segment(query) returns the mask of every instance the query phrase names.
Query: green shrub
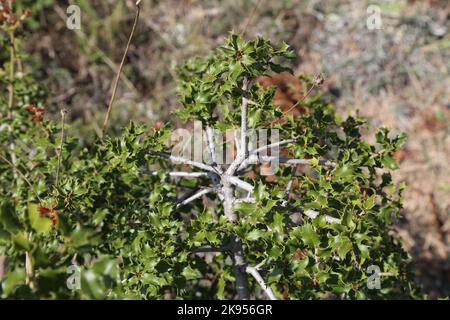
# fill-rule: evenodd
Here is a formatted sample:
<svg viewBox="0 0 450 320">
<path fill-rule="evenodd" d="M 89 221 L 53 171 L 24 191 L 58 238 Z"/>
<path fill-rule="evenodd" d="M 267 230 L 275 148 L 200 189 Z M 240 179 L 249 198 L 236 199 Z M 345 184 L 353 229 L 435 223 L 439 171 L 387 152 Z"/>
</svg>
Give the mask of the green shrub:
<svg viewBox="0 0 450 320">
<path fill-rule="evenodd" d="M 296 299 L 327 298 L 407 298 L 414 294 L 407 256 L 390 228 L 401 207 L 401 192 L 404 186 L 393 184 L 389 170 L 398 167 L 392 155 L 404 143 L 405 135 L 392 137 L 385 128 L 378 129 L 375 146 L 363 140 L 360 133 L 366 122 L 353 116 L 343 121 L 319 96 L 304 99 L 305 113 L 297 119 L 286 115 L 272 103 L 274 88 L 265 89 L 254 81 L 257 77 L 273 72 L 289 71 L 279 63 L 293 55 L 286 44 L 278 50 L 262 38 L 247 42 L 236 35 L 230 35 L 223 45 L 206 58 L 194 59 L 179 69 L 179 95 L 183 107 L 177 114 L 183 119 L 200 121 L 207 132 L 237 129 L 240 135 L 250 129 L 267 129 L 273 139 L 259 151 L 262 155 L 271 143 L 284 148 L 279 167 L 268 180 L 261 172 L 261 162 L 268 160 L 250 148 L 245 133 L 236 157 L 231 164 L 222 164 L 210 150 L 222 148 L 223 142 L 208 140 L 209 153 L 203 162 L 181 159 L 176 164 L 167 143 L 171 132 L 168 125 L 148 129 L 131 123 L 119 137 L 106 136 L 91 144 L 82 146 L 71 136 L 69 124 L 49 122 L 42 114 L 44 95 L 29 75 L 23 78 L 2 76 L 2 85 L 12 91 L 14 102 L 8 111 L 8 96 L 1 96 L 2 114 L 0 125 L 0 254 L 6 257 L 6 273 L 0 280 L 0 297 L 5 298 L 140 298 L 151 299 L 174 298 L 233 298 L 237 295 L 240 299 L 268 297 Z M 369 289 L 367 268 L 376 265 L 383 273 L 380 289 Z M 73 274 L 67 271 L 72 264 L 81 268 L 81 288 L 72 291 L 67 284 Z M 14 67 L 15 59 L 1 69 L 6 75 Z"/>
</svg>

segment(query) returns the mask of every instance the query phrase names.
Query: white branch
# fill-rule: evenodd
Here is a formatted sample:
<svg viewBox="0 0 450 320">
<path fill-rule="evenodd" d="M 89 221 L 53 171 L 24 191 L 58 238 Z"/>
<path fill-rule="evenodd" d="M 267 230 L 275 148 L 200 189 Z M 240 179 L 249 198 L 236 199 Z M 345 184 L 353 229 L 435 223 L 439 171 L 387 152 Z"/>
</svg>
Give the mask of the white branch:
<svg viewBox="0 0 450 320">
<path fill-rule="evenodd" d="M 214 131 L 211 127 L 207 126 L 206 131 L 208 146 L 211 156 L 212 161 L 214 165 L 217 165 L 217 161 L 214 136 Z"/>
<path fill-rule="evenodd" d="M 242 162 L 238 169 L 238 171 L 244 170 L 250 165 L 265 163 L 277 162 L 281 164 L 294 165 L 311 165 L 311 159 L 293 159 L 284 157 L 266 156 L 259 156 L 255 154 L 252 154 Z M 319 164 L 324 166 L 333 167 L 337 166 L 334 162 L 326 160 L 319 160 Z"/>
<path fill-rule="evenodd" d="M 216 170 L 212 167 L 208 165 L 198 162 L 171 155 L 170 154 L 149 150 L 148 153 L 154 155 L 171 160 L 173 163 L 178 164 L 184 164 L 193 166 L 201 169 L 204 170 L 212 172 L 216 172 Z"/>
<path fill-rule="evenodd" d="M 235 205 L 237 203 L 255 203 L 256 201 L 256 199 L 252 197 L 247 197 L 249 198 L 245 198 L 235 199 L 234 201 Z"/>
<path fill-rule="evenodd" d="M 295 165 L 304 164 L 308 165 L 311 164 L 311 160 L 313 159 L 293 159 L 282 157 L 281 157 L 278 159 L 279 163 L 290 164 Z M 326 160 L 319 160 L 319 164 L 324 166 L 335 167 L 336 165 L 334 162 Z"/>
<path fill-rule="evenodd" d="M 243 80 L 242 90 L 243 92 L 241 110 L 241 150 L 240 154 L 245 158 L 247 156 L 248 148 L 247 140 L 248 122 L 247 118 L 248 108 L 248 102 L 249 102 L 247 94 L 248 86 L 249 82 L 247 78 L 245 76 Z"/>
<path fill-rule="evenodd" d="M 239 177 L 231 176 L 233 177 L 229 177 L 229 181 L 234 185 L 250 193 L 252 193 L 254 188 L 252 185 L 238 178 Z"/>
<path fill-rule="evenodd" d="M 282 207 L 286 207 L 289 201 L 290 192 L 292 187 L 293 181 L 294 180 L 297 167 L 295 166 L 291 168 L 291 178 L 288 183 L 285 190 L 285 199 L 283 200 Z"/>
<path fill-rule="evenodd" d="M 191 178 L 204 177 L 208 176 L 208 173 L 204 172 L 169 172 L 169 175 L 172 177 L 184 177 Z M 154 172 L 154 174 L 157 174 L 157 172 Z"/>
<path fill-rule="evenodd" d="M 243 80 L 243 84 L 242 88 L 243 94 L 241 108 L 241 139 L 240 148 L 237 156 L 228 168 L 226 174 L 230 176 L 234 174 L 237 169 L 242 161 L 247 157 L 248 149 L 247 139 L 248 123 L 247 115 L 248 109 L 248 103 L 249 101 L 247 95 L 248 86 L 249 82 L 246 76 Z"/>
<path fill-rule="evenodd" d="M 303 214 L 312 219 L 316 218 L 319 214 L 319 212 L 312 210 L 308 210 L 304 212 L 303 213 Z M 325 215 L 325 221 L 328 223 L 341 223 L 341 220 L 330 216 L 329 215 Z"/>
<path fill-rule="evenodd" d="M 184 200 L 178 204 L 177 203 L 177 208 L 178 208 L 187 204 L 207 194 L 212 192 L 213 190 L 209 188 L 207 188 L 202 190 L 190 197 Z"/>
<path fill-rule="evenodd" d="M 257 154 L 267 149 L 269 149 L 283 145 L 291 143 L 297 141 L 297 139 L 288 139 L 286 140 L 285 140 L 270 144 L 260 147 L 252 151 L 250 154 Z"/>
<path fill-rule="evenodd" d="M 270 300 L 277 300 L 272 290 L 269 286 L 267 286 L 264 280 L 261 276 L 257 268 L 248 266 L 246 268 L 246 272 L 250 274 L 254 277 L 257 282 L 265 292 L 267 296 L 268 296 Z"/>
<path fill-rule="evenodd" d="M 268 149 L 291 143 L 297 141 L 297 139 L 288 139 L 286 140 L 285 140 L 270 144 L 260 147 L 250 152 L 249 156 L 244 160 L 242 162 L 239 166 L 238 171 L 245 169 L 248 165 L 258 163 L 258 153 L 259 153 Z"/>
</svg>

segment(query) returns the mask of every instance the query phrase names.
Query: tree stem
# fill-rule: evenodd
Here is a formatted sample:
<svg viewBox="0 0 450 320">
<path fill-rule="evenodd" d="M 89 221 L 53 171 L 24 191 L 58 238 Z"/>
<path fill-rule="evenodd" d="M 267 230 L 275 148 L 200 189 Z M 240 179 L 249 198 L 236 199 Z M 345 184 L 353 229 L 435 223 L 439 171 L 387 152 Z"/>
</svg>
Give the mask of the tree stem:
<svg viewBox="0 0 450 320">
<path fill-rule="evenodd" d="M 231 251 L 233 262 L 233 267 L 236 279 L 236 289 L 238 296 L 239 300 L 248 300 L 249 296 L 248 283 L 246 269 L 247 265 L 246 263 L 241 240 L 236 236 L 232 234 L 231 241 Z M 233 209 L 233 205 L 235 200 L 234 195 L 234 189 L 232 185 L 229 181 L 229 177 L 225 175 L 223 178 L 224 208 L 225 214 L 230 222 L 235 222 L 238 220 L 238 216 Z"/>
<path fill-rule="evenodd" d="M 243 250 L 243 246 L 241 240 L 235 236 L 233 236 L 233 248 L 232 252 L 233 256 L 233 266 L 236 279 L 236 289 L 238 296 L 238 300 L 249 300 L 250 296 L 249 295 L 248 282 L 246 270 L 247 270 L 247 266 Z"/>
</svg>

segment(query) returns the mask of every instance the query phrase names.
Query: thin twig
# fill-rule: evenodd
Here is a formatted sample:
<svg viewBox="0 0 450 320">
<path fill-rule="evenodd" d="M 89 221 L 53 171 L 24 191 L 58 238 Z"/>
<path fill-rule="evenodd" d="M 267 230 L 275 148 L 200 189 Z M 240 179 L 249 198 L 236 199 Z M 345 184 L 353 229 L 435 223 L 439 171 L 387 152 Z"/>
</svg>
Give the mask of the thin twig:
<svg viewBox="0 0 450 320">
<path fill-rule="evenodd" d="M 297 139 L 289 139 L 266 145 L 256 149 L 252 151 L 246 159 L 242 161 L 237 170 L 238 171 L 240 171 L 244 169 L 250 164 L 251 164 L 252 159 L 255 159 L 255 155 L 265 150 L 270 149 L 277 147 L 297 141 Z"/>
<path fill-rule="evenodd" d="M 310 165 L 312 159 L 292 159 L 284 157 L 280 157 L 279 159 L 279 163 L 294 165 L 297 165 L 301 164 L 306 165 Z M 320 159 L 318 161 L 320 165 L 330 167 L 335 167 L 336 163 L 333 162 L 328 160 L 324 160 Z M 263 162 L 264 160 L 264 162 L 267 160 L 271 161 L 267 158 L 272 158 L 270 157 L 262 157 Z"/>
<path fill-rule="evenodd" d="M 282 115 L 284 115 L 288 113 L 298 106 L 301 102 L 302 102 L 311 94 L 312 90 L 318 86 L 322 85 L 323 81 L 323 76 L 320 74 L 319 74 L 315 76 L 314 81 L 311 87 L 303 97 L 299 100 L 291 107 L 287 110 L 282 113 Z"/>
<path fill-rule="evenodd" d="M 246 267 L 246 272 L 250 274 L 254 277 L 257 282 L 261 287 L 269 298 L 271 300 L 277 300 L 271 288 L 267 285 L 262 277 L 259 272 L 257 268 L 249 266 Z"/>
<path fill-rule="evenodd" d="M 56 179 L 55 186 L 58 187 L 59 183 L 59 176 L 62 158 L 62 154 L 64 142 L 65 134 L 65 120 L 67 112 L 66 109 L 63 108 L 61 111 L 61 124 L 62 126 L 61 131 L 61 135 L 59 148 L 58 157 L 58 162 L 56 175 Z"/>
<path fill-rule="evenodd" d="M 207 188 L 202 190 L 190 197 L 184 200 L 178 204 L 177 203 L 177 208 L 178 208 L 187 204 L 197 199 L 202 197 L 202 196 L 212 192 L 214 190 L 210 188 Z"/>
<path fill-rule="evenodd" d="M 148 153 L 157 156 L 171 160 L 173 163 L 178 164 L 182 164 L 191 165 L 206 171 L 215 172 L 216 174 L 216 170 L 212 167 L 208 165 L 198 162 L 171 155 L 166 153 L 149 150 Z"/>
<path fill-rule="evenodd" d="M 286 187 L 285 192 L 285 198 L 281 206 L 284 207 L 288 204 L 290 193 L 295 175 L 297 167 L 298 166 L 293 166 L 291 169 L 291 177 Z"/>
<path fill-rule="evenodd" d="M 256 199 L 252 197 L 248 197 L 246 198 L 242 198 L 236 199 L 234 200 L 234 204 L 241 203 L 256 203 Z"/>
<path fill-rule="evenodd" d="M 222 246 L 220 247 L 204 247 L 195 249 L 190 252 L 193 253 L 207 253 L 222 252 L 226 252 L 230 250 L 231 249 L 227 246 Z"/>
<path fill-rule="evenodd" d="M 242 94 L 241 117 L 241 151 L 240 153 L 243 158 L 247 157 L 248 149 L 247 137 L 248 125 L 248 102 L 249 104 L 248 95 L 248 88 L 249 82 L 248 80 L 245 76 L 243 80 L 242 90 Z"/>
<path fill-rule="evenodd" d="M 244 37 L 248 27 L 256 12 L 260 4 L 261 0 L 258 0 L 252 11 L 252 12 L 249 16 L 245 25 L 240 34 L 241 34 L 242 37 Z"/>
<path fill-rule="evenodd" d="M 259 164 L 265 162 L 271 162 L 276 161 L 282 164 L 297 165 L 301 164 L 310 165 L 311 163 L 311 159 L 293 159 L 284 157 L 264 156 L 251 155 L 239 168 L 239 171 L 244 170 L 248 165 Z M 333 168 L 336 166 L 336 163 L 328 160 L 322 160 L 322 159 L 318 161 L 320 165 Z"/>
<path fill-rule="evenodd" d="M 14 57 L 15 57 L 13 46 L 14 47 L 15 40 L 15 36 L 14 31 L 9 32 L 10 40 L 12 44 L 10 52 L 10 71 L 9 80 L 10 82 L 8 86 L 8 108 L 7 119 L 11 122 L 13 119 L 14 96 L 14 85 L 15 65 L 15 61 Z"/>
<path fill-rule="evenodd" d="M 103 136 L 108 126 L 110 115 L 115 97 L 117 90 L 118 84 L 120 77 L 125 61 L 127 55 L 131 44 L 132 39 L 136 29 L 138 23 L 140 12 L 140 0 L 136 2 L 136 13 L 133 25 L 122 59 L 113 85 L 113 89 L 110 101 L 109 102 L 108 108 L 104 121 L 102 129 L 102 136 Z"/>
<path fill-rule="evenodd" d="M 41 204 L 43 203 L 42 199 L 41 199 L 31 183 L 27 177 L 18 169 L 16 165 L 15 165 L 10 161 L 6 158 L 0 154 L 0 159 L 7 163 L 12 169 L 18 173 L 21 177 L 28 185 L 37 198 Z"/>
<path fill-rule="evenodd" d="M 16 159 L 14 139 L 13 118 L 14 99 L 15 63 L 15 34 L 13 29 L 9 34 L 11 43 L 10 58 L 10 71 L 9 80 L 10 82 L 8 86 L 8 104 L 7 115 L 9 136 L 8 139 L 9 143 L 9 147 L 11 151 L 11 161 L 14 166 L 16 165 Z M 16 177 L 16 173 L 13 171 L 14 177 Z M 9 4 L 12 5 L 12 2 Z"/>
<path fill-rule="evenodd" d="M 171 177 L 177 177 L 192 178 L 207 177 L 209 173 L 207 172 L 192 172 L 176 171 L 172 171 L 167 174 Z M 140 173 L 146 174 L 150 174 L 155 176 L 159 174 L 159 172 L 157 171 L 155 171 L 143 169 L 144 170 L 139 170 Z"/>
<path fill-rule="evenodd" d="M 265 150 L 269 149 L 283 145 L 295 142 L 298 140 L 291 138 L 293 139 L 289 139 L 273 143 L 266 145 L 256 149 L 249 154 L 257 154 Z"/>
</svg>

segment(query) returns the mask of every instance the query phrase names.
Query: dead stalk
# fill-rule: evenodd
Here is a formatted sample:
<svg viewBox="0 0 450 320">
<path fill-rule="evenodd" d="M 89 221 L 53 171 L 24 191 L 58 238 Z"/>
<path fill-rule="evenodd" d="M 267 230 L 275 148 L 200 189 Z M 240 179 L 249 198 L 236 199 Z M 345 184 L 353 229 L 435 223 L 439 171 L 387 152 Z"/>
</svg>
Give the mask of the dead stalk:
<svg viewBox="0 0 450 320">
<path fill-rule="evenodd" d="M 65 120 L 67 112 L 66 109 L 62 109 L 61 112 L 61 126 L 62 124 L 61 132 L 60 143 L 58 153 L 58 162 L 56 175 L 56 179 L 55 186 L 58 187 L 59 183 L 59 177 L 61 164 L 62 158 L 62 154 L 64 142 L 65 132 Z"/>
<path fill-rule="evenodd" d="M 9 78 L 10 82 L 8 86 L 8 102 L 7 119 L 9 124 L 8 128 L 9 134 L 9 145 L 11 152 L 11 161 L 15 166 L 16 162 L 15 147 L 13 133 L 14 135 L 13 124 L 13 119 L 14 97 L 14 88 L 15 66 L 15 35 L 14 31 L 10 31 L 9 35 L 11 43 L 10 58 L 10 76 Z M 16 174 L 14 171 L 14 175 L 16 178 Z"/>
<path fill-rule="evenodd" d="M 106 115 L 104 121 L 102 129 L 102 137 L 103 137 L 107 128 L 112 108 L 117 90 L 120 77 L 128 53 L 131 43 L 133 37 L 138 23 L 140 12 L 140 0 L 136 2 L 136 13 L 132 29 L 121 61 L 120 65 L 113 84 L 113 88 Z"/>
</svg>

